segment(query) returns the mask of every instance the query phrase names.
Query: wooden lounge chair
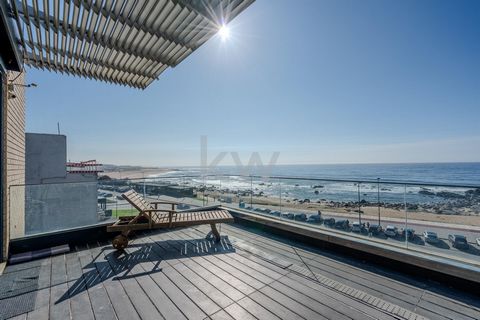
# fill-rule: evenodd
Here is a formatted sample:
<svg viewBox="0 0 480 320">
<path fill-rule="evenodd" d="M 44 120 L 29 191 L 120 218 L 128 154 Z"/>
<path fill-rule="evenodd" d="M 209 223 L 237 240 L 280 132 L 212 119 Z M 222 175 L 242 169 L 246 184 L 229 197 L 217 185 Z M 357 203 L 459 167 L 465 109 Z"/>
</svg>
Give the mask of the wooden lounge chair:
<svg viewBox="0 0 480 320">
<path fill-rule="evenodd" d="M 122 197 L 130 203 L 133 207 L 139 211 L 139 214 L 135 216 L 125 216 L 121 217 L 112 225 L 107 227 L 107 232 L 116 232 L 121 231 L 121 234 L 115 237 L 112 242 L 113 247 L 117 249 L 123 249 L 127 247 L 129 233 L 135 230 L 141 230 L 159 228 L 170 228 L 184 226 L 192 226 L 197 225 L 210 224 L 211 228 L 211 232 L 207 235 L 207 238 L 213 236 L 217 242 L 220 241 L 220 235 L 216 227 L 216 223 L 222 223 L 233 222 L 234 220 L 230 213 L 226 210 L 221 210 L 191 211 L 179 212 L 174 209 L 177 203 L 164 201 L 147 202 L 143 197 L 134 190 L 130 190 L 122 194 Z M 159 209 L 158 204 L 167 204 L 171 205 L 171 210 Z"/>
</svg>

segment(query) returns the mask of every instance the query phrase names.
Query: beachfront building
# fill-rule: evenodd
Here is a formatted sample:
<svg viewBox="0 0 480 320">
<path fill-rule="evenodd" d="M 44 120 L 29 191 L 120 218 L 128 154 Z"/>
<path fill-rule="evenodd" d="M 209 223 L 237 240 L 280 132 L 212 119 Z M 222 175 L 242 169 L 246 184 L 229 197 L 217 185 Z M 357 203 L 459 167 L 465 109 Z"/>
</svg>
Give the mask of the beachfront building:
<svg viewBox="0 0 480 320">
<path fill-rule="evenodd" d="M 24 196 L 25 200 L 25 208 L 24 219 L 18 221 L 12 221 L 11 229 L 17 231 L 11 238 L 17 238 L 27 235 L 44 233 L 61 229 L 68 229 L 96 224 L 102 219 L 97 209 L 97 169 L 84 171 L 84 167 L 75 167 L 75 171 L 69 170 L 67 160 L 67 139 L 66 135 L 53 134 L 26 133 L 25 178 L 25 185 L 11 187 L 10 194 L 15 198 Z"/>
</svg>

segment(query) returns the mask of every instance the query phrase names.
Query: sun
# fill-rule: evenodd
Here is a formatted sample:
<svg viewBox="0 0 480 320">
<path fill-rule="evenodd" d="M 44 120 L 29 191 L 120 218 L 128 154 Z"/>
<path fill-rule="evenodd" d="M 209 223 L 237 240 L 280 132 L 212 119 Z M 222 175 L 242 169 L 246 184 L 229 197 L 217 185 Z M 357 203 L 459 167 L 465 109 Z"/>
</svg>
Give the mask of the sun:
<svg viewBox="0 0 480 320">
<path fill-rule="evenodd" d="M 223 24 L 224 25 L 221 25 L 218 31 L 218 33 L 222 40 L 225 41 L 230 37 L 230 31 L 227 25 Z"/>
</svg>

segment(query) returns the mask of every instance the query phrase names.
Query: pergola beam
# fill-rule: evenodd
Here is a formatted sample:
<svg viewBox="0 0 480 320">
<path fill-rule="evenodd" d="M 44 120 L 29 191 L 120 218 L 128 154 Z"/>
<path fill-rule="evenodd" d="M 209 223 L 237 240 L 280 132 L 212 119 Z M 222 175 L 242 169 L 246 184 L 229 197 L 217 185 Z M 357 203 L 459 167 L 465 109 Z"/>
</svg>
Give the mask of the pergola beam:
<svg viewBox="0 0 480 320">
<path fill-rule="evenodd" d="M 254 0 L 69 0 L 6 0 L 9 18 L 15 20 L 17 43 L 22 50 L 24 62 L 35 67 L 141 88 L 145 88 L 169 67 L 174 67 L 215 34 L 220 23 L 229 21 L 251 4 Z"/>
<path fill-rule="evenodd" d="M 130 43 L 118 43 L 107 35 L 100 32 L 95 32 L 90 36 L 85 33 L 81 33 L 72 26 L 74 25 L 66 23 L 62 20 L 56 19 L 52 16 L 45 20 L 45 15 L 43 12 L 39 12 L 38 17 L 33 12 L 33 8 L 28 6 L 28 14 L 21 9 L 19 10 L 20 18 L 24 23 L 28 25 L 32 24 L 38 28 L 41 26 L 46 30 L 50 30 L 49 25 L 57 35 L 69 36 L 70 38 L 96 44 L 109 49 L 120 51 L 130 55 L 146 57 L 151 60 L 170 66 L 175 65 L 172 60 L 161 53 L 156 55 L 152 53 L 152 50 L 146 49 L 151 47 L 144 47 L 139 50 L 132 50 L 130 47 Z M 186 51 L 192 51 L 192 49 L 173 41 L 167 40 L 151 33 L 146 33 L 150 39 L 149 42 L 155 42 L 166 41 L 166 45 L 168 46 L 172 44 L 176 47 L 182 47 Z M 43 47 L 48 50 L 48 45 Z"/>
</svg>

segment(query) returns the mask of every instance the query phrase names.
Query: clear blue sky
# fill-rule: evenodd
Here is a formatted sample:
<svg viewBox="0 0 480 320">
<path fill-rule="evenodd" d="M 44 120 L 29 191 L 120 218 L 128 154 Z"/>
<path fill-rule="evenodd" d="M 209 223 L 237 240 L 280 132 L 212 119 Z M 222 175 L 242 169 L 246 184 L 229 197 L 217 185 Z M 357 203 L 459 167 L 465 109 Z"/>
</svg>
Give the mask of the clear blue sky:
<svg viewBox="0 0 480 320">
<path fill-rule="evenodd" d="M 28 68 L 28 81 L 39 83 L 39 87 L 27 91 L 27 132 L 55 133 L 59 121 L 62 133 L 67 135 L 68 158 L 72 160 L 96 159 L 104 163 L 173 166 L 200 165 L 200 135 L 208 136 L 209 162 L 219 151 L 238 152 L 245 163 L 253 152 L 259 152 L 265 162 L 274 150 L 280 152 L 279 163 L 292 164 L 315 163 L 413 162 L 480 161 L 480 0 L 361 0 L 274 0 L 258 0 L 230 24 L 231 36 L 227 42 L 214 37 L 174 69 L 170 69 L 144 91 Z M 229 157 L 222 164 L 229 164 Z"/>
</svg>

